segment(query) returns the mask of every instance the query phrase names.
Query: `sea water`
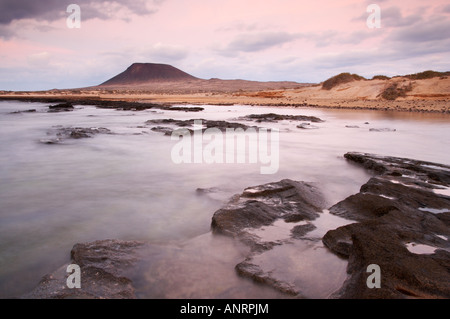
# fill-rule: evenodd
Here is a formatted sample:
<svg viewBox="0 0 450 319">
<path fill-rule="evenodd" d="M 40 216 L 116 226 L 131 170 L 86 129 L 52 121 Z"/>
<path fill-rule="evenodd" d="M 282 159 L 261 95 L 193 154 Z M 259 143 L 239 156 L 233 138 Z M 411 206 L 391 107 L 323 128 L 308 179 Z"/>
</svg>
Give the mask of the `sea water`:
<svg viewBox="0 0 450 319">
<path fill-rule="evenodd" d="M 104 239 L 140 240 L 152 244 L 148 263 L 140 268 L 143 273 L 132 275 L 139 298 L 284 298 L 282 294 L 235 275 L 234 266 L 245 258 L 248 249 L 229 238 L 212 235 L 210 229 L 212 215 L 225 204 L 230 196 L 242 193 L 245 188 L 288 178 L 318 184 L 330 206 L 354 193 L 370 178 L 370 173 L 344 159 L 343 154 L 352 151 L 411 158 L 450 165 L 450 115 L 374 111 L 236 106 L 204 106 L 205 110 L 198 113 L 161 110 L 123 111 L 76 105 L 73 112 L 48 113 L 48 104 L 4 101 L 0 103 L 0 298 L 18 297 L 34 288 L 43 276 L 70 261 L 70 251 L 74 244 Z M 161 133 L 153 132 L 145 122 L 152 119 L 199 119 L 236 121 L 241 115 L 270 113 L 317 116 L 325 122 L 312 124 L 318 129 L 299 129 L 299 122 L 258 123 L 241 121 L 246 124 L 279 130 L 279 168 L 275 174 L 261 174 L 259 163 L 177 164 L 171 159 L 171 151 L 177 142 Z M 352 221 L 337 221 L 335 216 L 324 214 L 316 221 L 320 227 L 311 234 L 317 241 L 299 241 L 279 247 L 259 257 L 262 266 L 277 267 L 279 276 L 299 286 L 306 297 L 326 298 L 345 281 L 346 262 L 328 251 L 319 240 L 327 230 Z M 57 129 L 66 127 L 107 128 L 113 134 L 101 134 L 86 139 L 66 139 L 58 144 L 44 143 L 53 137 Z M 212 193 L 198 194 L 197 188 L 214 189 Z M 31 109 L 37 112 L 13 113 Z M 301 262 L 296 255 L 305 257 Z"/>
</svg>

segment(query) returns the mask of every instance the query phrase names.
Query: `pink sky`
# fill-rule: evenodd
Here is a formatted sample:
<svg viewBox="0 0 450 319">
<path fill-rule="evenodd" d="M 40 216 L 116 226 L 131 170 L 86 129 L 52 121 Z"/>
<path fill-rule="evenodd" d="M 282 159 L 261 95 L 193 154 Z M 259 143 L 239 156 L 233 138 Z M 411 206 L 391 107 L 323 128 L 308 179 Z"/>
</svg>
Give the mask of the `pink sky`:
<svg viewBox="0 0 450 319">
<path fill-rule="evenodd" d="M 78 2 L 81 8 L 81 29 L 69 29 L 66 24 L 66 7 L 69 2 L 49 0 L 39 1 L 40 7 L 30 6 L 33 1 L 17 0 L 0 0 L 0 90 L 26 90 L 81 87 L 95 85 L 105 81 L 135 62 L 168 63 L 200 78 L 239 78 L 264 81 L 281 80 L 304 82 L 320 82 L 340 72 L 350 72 L 369 77 L 379 74 L 393 75 L 413 73 L 431 69 L 442 71 L 450 70 L 450 8 L 448 1 L 396 1 L 392 0 L 374 1 L 350 0 L 341 1 L 321 0 L 311 1 L 289 0 L 266 1 L 246 0 L 171 0 L 109 1 L 103 2 L 84 0 Z M 369 29 L 366 24 L 367 6 L 373 2 L 381 7 L 381 29 Z"/>
</svg>

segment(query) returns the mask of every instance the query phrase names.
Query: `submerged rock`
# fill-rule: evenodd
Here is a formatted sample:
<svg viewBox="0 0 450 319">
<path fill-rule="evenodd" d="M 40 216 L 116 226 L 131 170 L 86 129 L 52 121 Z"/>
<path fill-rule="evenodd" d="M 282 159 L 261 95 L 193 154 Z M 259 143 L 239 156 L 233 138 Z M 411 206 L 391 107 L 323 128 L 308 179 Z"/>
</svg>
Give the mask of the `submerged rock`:
<svg viewBox="0 0 450 319">
<path fill-rule="evenodd" d="M 349 262 L 347 270 L 349 277 L 340 290 L 336 292 L 335 297 L 344 298 L 450 298 L 450 274 L 448 270 L 450 265 L 450 214 L 445 209 L 450 209 L 450 197 L 436 193 L 435 190 L 450 186 L 450 167 L 445 165 L 408 159 L 357 153 L 349 153 L 344 156 L 349 160 L 360 164 L 378 174 L 361 187 L 360 193 L 351 196 L 330 208 L 330 213 L 359 222 L 328 231 L 322 240 L 330 250 L 339 255 L 348 258 Z M 380 265 L 381 271 L 381 289 L 368 289 L 366 281 L 368 277 L 367 267 L 372 264 Z M 425 245 L 431 247 L 431 253 L 423 253 L 412 252 L 407 247 L 411 245 Z M 425 208 L 442 209 L 436 214 Z"/>
<path fill-rule="evenodd" d="M 17 111 L 11 112 L 8 114 L 15 114 L 30 113 L 36 113 L 36 109 L 29 109 L 27 110 L 21 111 Z"/>
<path fill-rule="evenodd" d="M 164 135 L 169 136 L 172 134 L 173 130 L 173 128 L 162 126 L 157 126 L 150 129 L 155 132 L 165 133 L 164 134 Z"/>
<path fill-rule="evenodd" d="M 318 129 L 319 127 L 312 125 L 309 123 L 302 123 L 299 125 L 297 125 L 297 128 L 304 129 Z"/>
<path fill-rule="evenodd" d="M 71 251 L 71 264 L 75 264 L 79 266 L 81 271 L 81 289 L 75 288 L 71 289 L 67 287 L 67 279 L 70 274 L 66 272 L 68 265 L 64 265 L 55 272 L 44 276 L 35 289 L 21 298 L 28 299 L 72 299 L 76 298 L 91 299 L 131 299 L 135 298 L 134 288 L 131 281 L 127 276 L 131 269 L 141 258 L 139 250 L 144 244 L 140 242 L 132 241 L 110 240 L 103 240 L 90 243 L 76 244 Z"/>
<path fill-rule="evenodd" d="M 204 110 L 204 108 L 200 107 L 169 107 L 165 109 L 171 111 L 176 111 L 193 112 L 200 112 Z"/>
<path fill-rule="evenodd" d="M 396 129 L 386 128 L 370 128 L 369 131 L 372 132 L 396 132 Z"/>
</svg>

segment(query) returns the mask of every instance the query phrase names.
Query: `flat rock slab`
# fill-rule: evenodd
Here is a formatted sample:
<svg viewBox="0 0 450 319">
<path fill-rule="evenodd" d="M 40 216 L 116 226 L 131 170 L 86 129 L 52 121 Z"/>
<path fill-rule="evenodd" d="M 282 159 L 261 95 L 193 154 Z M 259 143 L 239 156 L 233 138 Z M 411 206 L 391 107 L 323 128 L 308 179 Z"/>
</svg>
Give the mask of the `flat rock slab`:
<svg viewBox="0 0 450 319">
<path fill-rule="evenodd" d="M 450 209 L 450 197 L 439 193 L 439 190 L 448 189 L 450 180 L 450 167 L 445 165 L 409 159 L 358 153 L 349 153 L 344 156 L 350 161 L 358 163 L 377 174 L 361 187 L 360 193 L 351 196 L 330 208 L 330 213 L 359 222 L 329 231 L 323 238 L 323 243 L 333 252 L 348 259 L 349 263 L 347 270 L 349 277 L 342 288 L 333 296 L 339 298 L 450 298 L 450 292 Z M 366 281 L 368 277 L 367 267 L 372 264 L 380 265 L 381 271 L 381 288 L 369 289 Z M 426 251 L 410 251 L 413 246 L 430 248 Z"/>
<path fill-rule="evenodd" d="M 319 189 L 315 184 L 286 179 L 277 182 L 246 188 L 242 194 L 234 196 L 225 207 L 215 212 L 211 224 L 213 233 L 233 237 L 250 247 L 250 252 L 242 262 L 237 264 L 235 268 L 239 275 L 250 278 L 257 282 L 266 284 L 286 294 L 294 296 L 301 296 L 299 289 L 292 283 L 266 270 L 266 259 L 264 253 L 280 245 L 288 244 L 293 240 L 297 239 L 316 228 L 312 225 L 298 226 L 294 224 L 303 221 L 311 221 L 317 218 L 322 210 L 326 207 L 326 203 Z M 274 227 L 277 222 L 293 224 L 287 229 L 286 234 L 282 239 L 270 238 L 264 238 L 264 234 L 271 233 L 270 227 Z"/>
<path fill-rule="evenodd" d="M 312 220 L 318 217 L 320 212 L 327 206 L 317 186 L 311 183 L 293 181 L 286 179 L 279 182 L 246 188 L 242 194 L 234 196 L 230 202 L 224 207 L 214 213 L 211 226 L 214 233 L 218 233 L 234 237 L 247 237 L 248 230 L 254 229 L 270 225 L 280 218 L 288 222 L 296 222 L 304 220 Z"/>
<path fill-rule="evenodd" d="M 192 119 L 188 120 L 161 119 L 160 119 L 155 119 L 146 121 L 146 125 L 154 125 L 151 130 L 157 132 L 161 132 L 168 136 L 172 134 L 176 127 L 181 128 L 186 128 L 191 134 L 193 131 L 193 129 L 196 122 L 201 122 L 204 128 L 201 128 L 202 132 L 208 129 L 212 129 L 212 128 L 220 130 L 222 132 L 226 132 L 227 129 L 240 129 L 245 130 L 251 128 L 258 128 L 255 126 L 250 126 L 240 123 L 230 122 L 219 120 Z"/>
<path fill-rule="evenodd" d="M 308 121 L 318 123 L 323 122 L 323 120 L 319 118 L 314 116 L 296 115 L 287 115 L 271 113 L 266 113 L 268 114 L 252 114 L 248 115 L 238 118 L 239 120 L 254 121 L 259 122 L 257 123 L 266 122 L 276 122 L 284 120 L 295 121 Z"/>
</svg>

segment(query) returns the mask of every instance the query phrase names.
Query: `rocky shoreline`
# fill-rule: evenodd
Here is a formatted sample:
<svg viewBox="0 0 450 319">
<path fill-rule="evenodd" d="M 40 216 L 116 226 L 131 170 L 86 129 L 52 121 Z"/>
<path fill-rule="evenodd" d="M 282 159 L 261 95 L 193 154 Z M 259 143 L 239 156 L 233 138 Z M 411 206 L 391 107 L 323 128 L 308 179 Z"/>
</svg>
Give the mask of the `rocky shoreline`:
<svg viewBox="0 0 450 319">
<path fill-rule="evenodd" d="M 286 266 L 277 262 L 271 257 L 276 251 L 285 250 L 297 261 L 308 261 L 308 255 L 304 251 L 295 249 L 306 243 L 323 244 L 329 252 L 347 261 L 347 278 L 327 297 L 349 299 L 372 298 L 450 298 L 450 195 L 450 166 L 410 159 L 359 153 L 347 153 L 344 158 L 370 171 L 374 176 L 360 188 L 360 192 L 330 206 L 325 200 L 319 185 L 301 181 L 285 180 L 246 188 L 242 194 L 234 195 L 225 206 L 214 213 L 211 223 L 211 231 L 216 236 L 226 236 L 242 243 L 249 248 L 248 253 L 235 267 L 236 274 L 275 289 L 290 297 L 303 298 L 308 297 L 307 287 L 293 277 L 298 271 L 290 269 L 275 269 Z M 65 270 L 67 265 L 44 277 L 34 290 L 21 298 L 136 298 L 133 282 L 126 276 L 137 262 L 145 257 L 141 249 L 149 243 L 115 240 L 104 240 L 82 244 L 76 244 L 71 252 L 71 263 L 81 266 L 82 289 L 68 289 L 65 284 L 68 275 Z M 346 221 L 343 226 L 328 230 L 325 234 L 318 237 L 310 236 L 316 231 L 317 221 L 326 213 Z M 370 289 L 367 284 L 367 267 L 374 264 L 381 268 L 381 287 Z M 286 230 L 285 234 L 278 238 L 265 237 L 275 225 L 282 225 Z"/>
</svg>

